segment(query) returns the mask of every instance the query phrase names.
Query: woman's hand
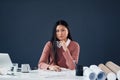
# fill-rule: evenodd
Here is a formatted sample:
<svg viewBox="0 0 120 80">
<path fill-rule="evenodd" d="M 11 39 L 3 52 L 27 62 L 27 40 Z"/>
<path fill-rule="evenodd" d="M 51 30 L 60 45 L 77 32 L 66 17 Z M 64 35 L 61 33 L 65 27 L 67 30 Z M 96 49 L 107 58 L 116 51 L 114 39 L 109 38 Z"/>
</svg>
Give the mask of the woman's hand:
<svg viewBox="0 0 120 80">
<path fill-rule="evenodd" d="M 60 41 L 60 45 L 63 47 L 64 51 L 67 51 L 68 49 L 66 45 L 66 42 L 64 41 Z"/>
<path fill-rule="evenodd" d="M 50 65 L 49 68 L 49 70 L 60 72 L 61 70 L 61 69 L 59 66 L 55 65 Z"/>
</svg>

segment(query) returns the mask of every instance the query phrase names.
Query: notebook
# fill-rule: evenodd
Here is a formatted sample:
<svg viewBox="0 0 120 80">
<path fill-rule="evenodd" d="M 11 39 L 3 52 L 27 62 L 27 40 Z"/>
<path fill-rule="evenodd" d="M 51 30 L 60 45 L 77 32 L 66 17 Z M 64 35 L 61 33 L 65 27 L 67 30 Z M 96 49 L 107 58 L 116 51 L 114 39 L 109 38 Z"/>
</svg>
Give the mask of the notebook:
<svg viewBox="0 0 120 80">
<path fill-rule="evenodd" d="M 5 68 L 9 70 L 10 70 L 12 66 L 12 62 L 10 57 L 8 53 L 0 53 L 0 68 Z"/>
</svg>

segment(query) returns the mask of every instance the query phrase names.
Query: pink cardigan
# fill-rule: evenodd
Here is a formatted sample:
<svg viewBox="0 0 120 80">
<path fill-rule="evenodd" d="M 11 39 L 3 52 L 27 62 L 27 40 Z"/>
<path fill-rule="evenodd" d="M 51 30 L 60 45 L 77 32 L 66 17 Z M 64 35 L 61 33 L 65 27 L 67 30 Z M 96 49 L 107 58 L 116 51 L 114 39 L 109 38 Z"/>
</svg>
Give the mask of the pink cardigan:
<svg viewBox="0 0 120 80">
<path fill-rule="evenodd" d="M 71 70 L 75 69 L 75 64 L 79 63 L 78 62 L 79 55 L 80 51 L 80 47 L 78 43 L 74 41 L 71 41 L 69 45 L 68 44 L 68 48 L 69 50 L 65 52 L 61 46 L 61 48 L 57 48 L 58 56 L 57 61 L 57 65 L 61 67 L 71 69 Z M 38 64 L 38 68 L 42 69 L 46 69 L 51 65 L 55 65 L 53 60 L 54 60 L 53 56 L 52 47 L 52 43 L 49 41 L 48 41 L 45 46 L 42 53 L 41 57 Z M 48 60 L 50 56 L 50 61 L 48 64 Z"/>
</svg>

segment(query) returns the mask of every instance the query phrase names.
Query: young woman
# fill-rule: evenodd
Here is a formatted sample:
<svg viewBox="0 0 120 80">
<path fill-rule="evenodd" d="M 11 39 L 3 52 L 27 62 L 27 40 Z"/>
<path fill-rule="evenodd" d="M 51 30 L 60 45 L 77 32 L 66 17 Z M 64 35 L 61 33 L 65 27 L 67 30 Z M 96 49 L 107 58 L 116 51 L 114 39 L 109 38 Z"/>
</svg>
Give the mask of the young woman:
<svg viewBox="0 0 120 80">
<path fill-rule="evenodd" d="M 78 43 L 72 40 L 72 38 L 70 32 L 70 28 L 69 30 L 67 22 L 63 20 L 58 20 L 60 21 L 57 21 L 53 29 L 52 37 L 50 41 L 47 42 L 44 48 L 40 59 L 38 64 L 38 68 L 43 69 L 57 71 L 61 71 L 61 68 L 65 68 L 73 70 L 78 62 L 79 55 L 80 51 L 80 47 Z"/>
</svg>

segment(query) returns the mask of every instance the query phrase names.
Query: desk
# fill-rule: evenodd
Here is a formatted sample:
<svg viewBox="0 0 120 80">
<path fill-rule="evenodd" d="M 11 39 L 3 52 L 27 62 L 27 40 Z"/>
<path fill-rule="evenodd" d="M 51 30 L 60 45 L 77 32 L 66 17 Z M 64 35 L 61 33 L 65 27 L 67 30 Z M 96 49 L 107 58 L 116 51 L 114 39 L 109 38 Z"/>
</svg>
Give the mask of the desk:
<svg viewBox="0 0 120 80">
<path fill-rule="evenodd" d="M 0 80 L 87 80 L 86 77 L 82 76 L 75 76 L 75 70 L 62 69 L 62 71 L 60 72 L 51 71 L 47 70 L 33 70 L 28 73 L 25 73 L 17 72 L 16 75 L 0 75 Z"/>
</svg>

